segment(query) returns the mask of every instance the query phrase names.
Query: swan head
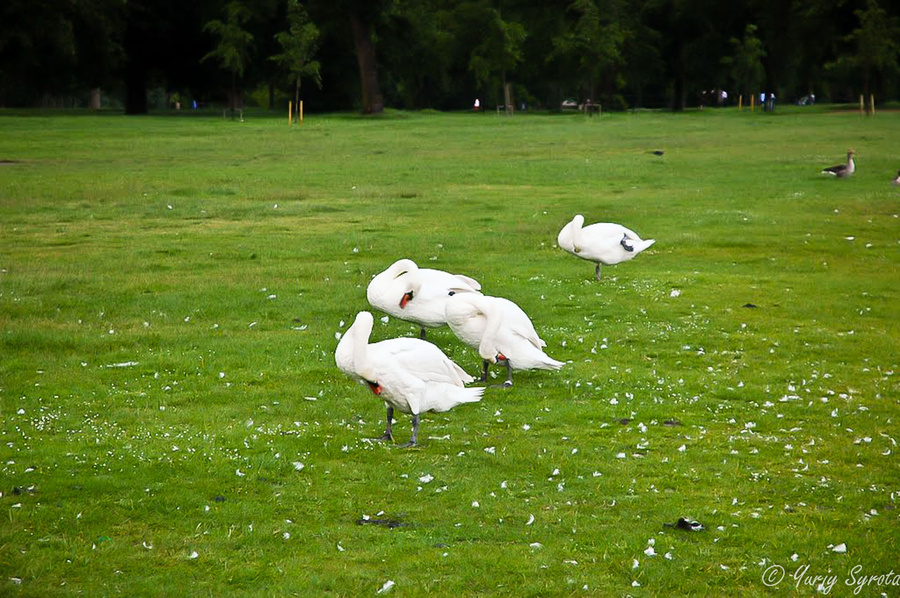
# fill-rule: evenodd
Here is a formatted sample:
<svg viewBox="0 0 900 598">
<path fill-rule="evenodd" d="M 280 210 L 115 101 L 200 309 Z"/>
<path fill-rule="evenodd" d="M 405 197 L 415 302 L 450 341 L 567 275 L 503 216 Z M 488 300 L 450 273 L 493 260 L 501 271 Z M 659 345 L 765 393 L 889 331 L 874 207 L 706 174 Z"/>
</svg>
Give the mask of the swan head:
<svg viewBox="0 0 900 598">
<path fill-rule="evenodd" d="M 573 241 L 573 249 L 576 254 L 581 252 L 581 248 L 579 245 L 580 235 L 580 231 L 583 227 L 584 223 L 584 215 L 578 214 L 574 216 L 571 222 L 573 229 L 573 233 L 572 237 Z"/>
<path fill-rule="evenodd" d="M 410 290 L 405 293 L 402 296 L 399 303 L 399 308 L 404 309 L 409 302 L 414 298 L 415 294 L 414 290 Z"/>
<path fill-rule="evenodd" d="M 416 272 L 418 269 L 417 265 L 414 261 L 404 258 L 393 263 L 387 270 L 393 280 L 412 272 Z"/>
<path fill-rule="evenodd" d="M 481 358 L 488 362 L 492 364 L 496 364 L 506 362 L 508 358 L 501 352 L 492 349 L 492 350 L 479 351 Z"/>
<path fill-rule="evenodd" d="M 418 271 L 419 269 L 416 263 L 409 259 L 404 258 L 397 261 L 388 269 L 392 280 L 405 285 L 406 290 L 401 296 L 399 303 L 399 308 L 404 309 L 409 302 L 415 297 L 421 287 L 421 282 Z"/>
</svg>

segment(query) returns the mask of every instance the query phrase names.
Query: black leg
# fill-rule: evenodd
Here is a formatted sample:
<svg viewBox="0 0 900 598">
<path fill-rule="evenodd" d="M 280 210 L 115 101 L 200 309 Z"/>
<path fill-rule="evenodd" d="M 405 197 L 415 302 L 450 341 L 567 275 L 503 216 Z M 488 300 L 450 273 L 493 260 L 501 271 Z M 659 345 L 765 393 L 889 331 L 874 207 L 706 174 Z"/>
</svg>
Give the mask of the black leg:
<svg viewBox="0 0 900 598">
<path fill-rule="evenodd" d="M 426 332 L 426 328 L 423 326 L 422 325 L 420 332 L 420 339 L 422 340 L 426 340 L 427 333 Z"/>
<path fill-rule="evenodd" d="M 481 377 L 479 381 L 483 382 L 487 380 L 490 363 L 486 360 L 484 360 L 483 363 L 483 371 Z"/>
<path fill-rule="evenodd" d="M 507 379 L 505 383 L 504 382 L 504 387 L 510 387 L 513 385 L 512 376 L 512 368 L 511 363 L 509 359 L 506 360 L 507 374 Z"/>
<path fill-rule="evenodd" d="M 386 426 L 384 435 L 380 437 L 374 440 L 381 441 L 393 441 L 392 432 L 392 422 L 394 410 L 392 406 L 386 406 Z"/>
<path fill-rule="evenodd" d="M 412 436 L 410 441 L 403 446 L 404 448 L 408 448 L 417 446 L 417 438 L 420 419 L 419 415 L 415 414 L 412 419 L 413 427 Z"/>
<path fill-rule="evenodd" d="M 595 278 L 598 282 L 599 281 L 601 277 L 601 264 L 598 262 L 596 266 L 595 273 Z"/>
</svg>

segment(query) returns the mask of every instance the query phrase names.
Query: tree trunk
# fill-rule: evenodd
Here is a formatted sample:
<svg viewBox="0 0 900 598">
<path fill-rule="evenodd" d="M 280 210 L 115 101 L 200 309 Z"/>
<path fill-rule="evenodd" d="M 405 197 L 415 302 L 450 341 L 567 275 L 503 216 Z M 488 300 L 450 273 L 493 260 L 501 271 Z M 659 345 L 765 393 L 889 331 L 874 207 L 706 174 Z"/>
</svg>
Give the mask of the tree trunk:
<svg viewBox="0 0 900 598">
<path fill-rule="evenodd" d="M 231 115 L 234 119 L 234 115 L 237 105 L 237 98 L 236 77 L 236 73 L 232 70 L 232 86 L 230 102 Z"/>
<path fill-rule="evenodd" d="M 379 114 L 383 112 L 384 107 L 378 79 L 378 70 L 375 49 L 370 26 L 356 10 L 350 16 L 359 67 L 363 106 L 363 113 L 368 114 Z"/>
<path fill-rule="evenodd" d="M 675 75 L 674 85 L 673 102 L 672 107 L 673 111 L 680 112 L 684 110 L 685 106 L 685 84 L 684 77 L 680 72 Z"/>
<path fill-rule="evenodd" d="M 126 94 L 125 107 L 125 112 L 130 115 L 147 114 L 149 109 L 147 95 L 146 70 L 142 68 L 134 66 L 129 66 L 125 75 Z"/>
<path fill-rule="evenodd" d="M 88 108 L 92 110 L 99 110 L 101 107 L 101 88 L 92 88 L 89 101 Z"/>
<path fill-rule="evenodd" d="M 870 96 L 871 98 L 870 79 L 870 71 L 867 65 L 863 64 L 863 73 L 864 75 L 863 80 L 864 102 L 864 110 L 866 115 L 871 115 Z"/>
</svg>

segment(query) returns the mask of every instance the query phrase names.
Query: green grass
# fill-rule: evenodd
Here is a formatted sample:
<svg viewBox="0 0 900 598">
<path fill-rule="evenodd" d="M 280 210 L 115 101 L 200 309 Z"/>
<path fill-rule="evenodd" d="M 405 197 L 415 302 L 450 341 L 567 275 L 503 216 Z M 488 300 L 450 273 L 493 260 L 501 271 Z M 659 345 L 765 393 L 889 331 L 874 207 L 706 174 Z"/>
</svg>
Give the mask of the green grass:
<svg viewBox="0 0 900 598">
<path fill-rule="evenodd" d="M 374 595 L 390 579 L 394 595 L 812 595 L 804 582 L 815 575 L 837 575 L 832 595 L 853 595 L 847 580 L 897 570 L 900 469 L 898 465 L 900 190 L 888 184 L 900 165 L 900 114 L 883 111 L 874 117 L 786 108 L 774 114 L 725 111 L 580 116 L 392 114 L 380 119 L 316 115 L 290 130 L 283 119 L 253 114 L 243 123 L 203 117 L 62 116 L 0 111 L 0 169 L 0 595 Z M 561 372 L 520 372 L 511 390 L 487 389 L 483 402 L 424 417 L 418 450 L 367 443 L 383 429 L 384 406 L 334 367 L 335 336 L 364 308 L 367 280 L 399 257 L 475 277 L 488 293 L 513 299 L 531 316 L 552 357 L 569 362 Z M 575 213 L 628 226 L 658 243 L 632 262 L 612 267 L 595 283 L 592 266 L 555 248 L 556 233 Z M 429 337 L 473 374 L 479 367 L 477 356 L 443 328 Z M 818 169 L 839 162 L 849 146 L 857 151 L 858 173 L 848 181 L 825 178 Z M 374 340 L 417 333 L 414 326 L 376 321 Z M 695 534 L 664 527 L 683 516 L 701 521 L 706 529 Z M 774 589 L 763 584 L 763 573 L 776 564 L 787 574 Z M 859 595 L 894 595 L 897 589 L 872 585 Z M 400 415 L 395 436 L 405 443 L 410 419 Z M 358 522 L 366 516 L 395 526 Z"/>
</svg>

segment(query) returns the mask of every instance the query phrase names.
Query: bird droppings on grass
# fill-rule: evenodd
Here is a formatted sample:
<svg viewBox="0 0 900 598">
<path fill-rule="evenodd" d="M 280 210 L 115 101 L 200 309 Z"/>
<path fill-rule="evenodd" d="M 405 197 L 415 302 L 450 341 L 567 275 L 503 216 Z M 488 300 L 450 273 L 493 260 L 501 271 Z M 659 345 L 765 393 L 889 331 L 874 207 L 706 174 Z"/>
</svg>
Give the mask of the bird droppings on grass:
<svg viewBox="0 0 900 598">
<path fill-rule="evenodd" d="M 370 525 L 390 529 L 394 529 L 402 527 L 410 527 L 411 524 L 402 520 L 402 518 L 396 517 L 381 517 L 373 518 L 367 515 L 364 515 L 355 521 L 357 525 Z"/>
</svg>

